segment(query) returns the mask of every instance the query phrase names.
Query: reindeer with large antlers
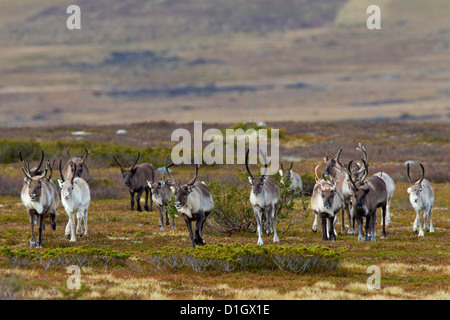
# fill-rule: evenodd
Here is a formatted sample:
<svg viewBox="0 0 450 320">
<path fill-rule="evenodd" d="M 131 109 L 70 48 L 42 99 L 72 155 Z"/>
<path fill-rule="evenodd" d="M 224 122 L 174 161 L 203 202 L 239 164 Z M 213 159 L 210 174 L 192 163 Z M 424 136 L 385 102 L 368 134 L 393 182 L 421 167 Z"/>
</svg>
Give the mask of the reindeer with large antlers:
<svg viewBox="0 0 450 320">
<path fill-rule="evenodd" d="M 421 177 L 418 181 L 414 183 L 410 175 L 410 170 L 409 165 L 412 161 L 407 161 L 407 176 L 409 181 L 411 185 L 407 190 L 409 194 L 410 202 L 412 206 L 416 212 L 416 218 L 414 222 L 413 228 L 413 232 L 417 234 L 417 229 L 419 228 L 418 236 L 424 236 L 424 231 L 434 232 L 432 221 L 432 209 L 434 202 L 434 192 L 430 182 L 425 178 L 425 170 L 422 164 L 423 163 L 419 163 L 421 168 Z M 421 211 L 424 211 L 423 218 L 423 227 L 422 224 L 422 220 Z"/>
<path fill-rule="evenodd" d="M 368 167 L 364 159 L 362 159 L 363 165 L 365 172 L 359 181 L 353 181 L 351 171 L 353 160 L 349 162 L 348 167 L 346 168 L 352 187 L 353 195 L 352 204 L 356 220 L 358 224 L 358 240 L 361 241 L 376 241 L 375 224 L 376 226 L 376 211 L 380 206 L 382 209 L 382 221 L 383 229 L 381 238 L 386 238 L 385 224 L 386 226 L 386 209 L 388 194 L 384 180 L 378 176 L 375 175 L 368 179 Z M 362 221 L 364 217 L 366 218 L 365 233 L 365 239 L 363 239 L 362 232 Z"/>
<path fill-rule="evenodd" d="M 180 215 L 184 219 L 188 229 L 191 242 L 193 249 L 197 245 L 201 246 L 205 244 L 202 234 L 203 226 L 208 216 L 213 210 L 214 204 L 209 188 L 202 182 L 197 181 L 198 173 L 200 165 L 198 164 L 195 165 L 195 175 L 188 183 L 181 185 L 180 179 L 177 185 L 168 168 L 174 164 L 169 162 L 169 158 L 167 158 L 165 168 L 172 182 L 171 188 L 175 196 L 175 200 L 174 205 Z M 195 233 L 192 229 L 192 222 L 195 222 Z"/>
<path fill-rule="evenodd" d="M 333 182 L 323 179 L 319 179 L 317 171 L 320 165 L 315 166 L 315 179 L 316 181 L 311 198 L 311 208 L 316 215 L 312 230 L 315 232 L 317 231 L 318 219 L 321 223 L 322 231 L 322 240 L 329 240 L 336 241 L 335 225 L 337 218 L 337 214 L 342 207 L 342 200 L 337 188 L 342 175 L 342 170 Z"/>
<path fill-rule="evenodd" d="M 267 233 L 270 234 L 272 230 L 274 234 L 273 242 L 279 242 L 276 228 L 277 218 L 277 207 L 280 200 L 280 190 L 277 183 L 266 175 L 267 171 L 267 163 L 265 155 L 262 154 L 265 164 L 265 170 L 261 177 L 253 177 L 249 168 L 249 150 L 247 148 L 245 162 L 246 168 L 249 175 L 249 181 L 252 186 L 252 190 L 250 194 L 250 202 L 252 206 L 257 223 L 258 245 L 263 245 L 262 234 L 262 214 L 266 213 Z"/>
<path fill-rule="evenodd" d="M 153 201 L 151 191 L 147 181 L 153 182 L 155 178 L 155 173 L 154 169 L 152 165 L 148 163 L 144 163 L 138 164 L 140 156 L 140 151 L 135 161 L 129 170 L 125 170 L 123 167 L 113 154 L 114 161 L 119 165 L 125 185 L 129 190 L 131 202 L 131 209 L 133 212 L 135 203 L 134 196 L 136 194 L 137 209 L 140 213 L 142 209 L 140 202 L 140 199 L 144 191 L 146 192 L 145 199 L 145 203 L 144 207 L 146 211 L 152 211 Z M 150 195 L 150 208 L 148 205 L 149 193 Z"/>
<path fill-rule="evenodd" d="M 50 183 L 46 178 L 48 168 L 40 175 L 31 176 L 29 165 L 22 161 L 22 170 L 25 175 L 25 182 L 21 192 L 21 200 L 27 210 L 29 217 L 31 232 L 30 246 L 32 247 L 43 248 L 43 239 L 44 219 L 50 209 L 53 205 L 55 196 L 54 189 Z M 35 220 L 38 220 L 39 236 L 37 242 L 34 233 L 34 228 Z"/>
<path fill-rule="evenodd" d="M 53 202 L 48 211 L 50 218 L 52 229 L 56 231 L 56 216 L 57 210 L 60 205 L 59 193 L 55 185 L 51 180 L 53 172 L 53 169 L 55 161 L 54 160 L 52 165 L 49 160 L 47 160 L 46 169 L 50 170 L 50 175 L 45 178 L 49 183 L 53 189 L 54 194 L 54 198 Z M 44 160 L 44 151 L 41 151 L 41 158 L 39 164 L 35 167 L 30 168 L 30 164 L 27 160 L 26 164 L 21 152 L 19 152 L 19 157 L 21 161 L 23 169 L 24 167 L 31 178 L 32 177 L 43 175 L 44 171 L 40 169 Z M 34 215 L 34 224 L 37 224 L 37 217 L 38 216 Z M 28 178 L 26 176 L 24 179 L 24 183 L 27 183 Z M 45 222 L 43 222 L 43 230 L 45 230 Z"/>
</svg>

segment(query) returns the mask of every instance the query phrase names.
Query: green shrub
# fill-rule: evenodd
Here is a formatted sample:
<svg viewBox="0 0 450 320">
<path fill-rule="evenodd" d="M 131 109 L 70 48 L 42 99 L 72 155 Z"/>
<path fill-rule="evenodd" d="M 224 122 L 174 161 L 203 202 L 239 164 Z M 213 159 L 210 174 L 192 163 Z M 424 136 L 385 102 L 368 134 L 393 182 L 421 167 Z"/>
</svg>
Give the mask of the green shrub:
<svg viewBox="0 0 450 320">
<path fill-rule="evenodd" d="M 207 269 L 219 270 L 225 272 L 229 272 L 235 270 L 248 270 L 252 271 L 263 270 L 271 270 L 278 268 L 285 271 L 297 273 L 304 272 L 318 272 L 328 270 L 336 270 L 340 263 L 342 255 L 346 249 L 336 250 L 316 245 L 306 246 L 277 245 L 259 246 L 247 244 L 247 245 L 236 244 L 226 245 L 221 244 L 215 245 L 198 246 L 195 248 L 187 248 L 183 249 L 170 247 L 155 248 L 147 252 L 147 260 L 152 263 L 155 267 L 167 267 L 171 269 L 178 269 L 184 267 L 188 267 L 198 272 L 202 272 Z"/>
</svg>

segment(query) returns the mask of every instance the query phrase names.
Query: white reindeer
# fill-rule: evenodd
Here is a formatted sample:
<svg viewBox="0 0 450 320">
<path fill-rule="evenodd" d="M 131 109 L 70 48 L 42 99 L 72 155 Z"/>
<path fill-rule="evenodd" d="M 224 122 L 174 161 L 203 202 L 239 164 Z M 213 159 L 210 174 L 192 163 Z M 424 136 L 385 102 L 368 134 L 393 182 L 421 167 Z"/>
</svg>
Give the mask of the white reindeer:
<svg viewBox="0 0 450 320">
<path fill-rule="evenodd" d="M 417 230 L 419 227 L 419 237 L 424 237 L 424 231 L 434 232 L 432 221 L 432 209 L 434 201 L 434 192 L 430 182 L 426 179 L 424 179 L 425 171 L 423 164 L 419 163 L 422 170 L 422 174 L 420 179 L 415 184 L 410 176 L 409 169 L 409 165 L 413 161 L 407 161 L 407 176 L 412 186 L 406 189 L 410 196 L 410 202 L 412 206 L 416 212 L 416 218 L 414 222 L 413 228 L 413 232 L 417 234 Z M 423 226 L 422 225 L 422 220 L 421 211 L 424 211 Z"/>
<path fill-rule="evenodd" d="M 60 171 L 61 179 L 57 179 L 61 190 L 61 201 L 68 215 L 69 219 L 65 229 L 65 236 L 70 238 L 70 242 L 76 242 L 76 234 L 81 236 L 82 234 L 81 220 L 84 220 L 84 236 L 88 236 L 88 209 L 91 199 L 89 185 L 84 179 L 77 177 L 73 175 L 71 180 L 65 180 L 62 172 L 61 165 L 62 159 L 60 162 Z M 77 227 L 75 233 L 75 212 L 77 215 Z"/>
<path fill-rule="evenodd" d="M 340 171 L 338 178 L 332 183 L 324 179 L 318 179 L 317 170 L 320 165 L 315 166 L 315 177 L 316 181 L 311 198 L 311 208 L 315 214 L 315 220 L 312 229 L 316 233 L 318 226 L 318 221 L 321 221 L 322 231 L 322 240 L 327 240 L 336 241 L 336 235 L 335 226 L 337 219 L 337 213 L 341 210 L 343 201 L 337 189 L 337 186 L 342 174 L 342 171 Z"/>
</svg>

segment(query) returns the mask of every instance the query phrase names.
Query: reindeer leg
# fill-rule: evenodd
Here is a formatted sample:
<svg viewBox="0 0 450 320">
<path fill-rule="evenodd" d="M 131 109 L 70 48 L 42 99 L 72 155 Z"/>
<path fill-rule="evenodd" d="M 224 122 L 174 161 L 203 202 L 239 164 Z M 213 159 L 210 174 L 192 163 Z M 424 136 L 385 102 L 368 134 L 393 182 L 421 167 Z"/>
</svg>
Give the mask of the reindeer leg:
<svg viewBox="0 0 450 320">
<path fill-rule="evenodd" d="M 141 191 L 137 192 L 136 200 L 137 204 L 137 210 L 138 212 L 142 212 L 143 211 L 140 203 L 140 199 L 144 191 L 145 190 L 139 190 Z"/>
<path fill-rule="evenodd" d="M 189 236 L 191 241 L 191 245 L 194 249 L 195 247 L 194 235 L 193 233 L 191 221 L 187 216 L 183 214 L 183 217 L 187 226 L 189 232 Z"/>
<path fill-rule="evenodd" d="M 430 206 L 429 210 L 428 208 L 428 212 L 427 216 L 429 220 L 429 224 L 430 228 L 429 231 L 430 233 L 434 233 L 434 228 L 432 222 L 432 206 Z"/>
<path fill-rule="evenodd" d="M 254 208 L 253 206 L 254 212 L 254 213 L 257 223 L 257 230 L 258 240 L 257 245 L 263 245 L 262 234 L 262 223 L 261 210 L 259 207 L 255 206 Z"/>
<path fill-rule="evenodd" d="M 196 224 L 195 236 L 196 238 L 195 240 L 198 245 L 204 245 L 205 243 L 204 239 L 202 237 L 202 230 L 205 219 L 206 221 L 205 213 L 202 212 L 200 215 L 199 219 L 197 219 Z"/>
<path fill-rule="evenodd" d="M 363 224 L 362 217 L 363 216 L 359 215 L 357 216 L 356 217 L 356 218 L 358 226 L 358 241 L 364 241 L 363 235 L 362 224 Z"/>
<path fill-rule="evenodd" d="M 159 217 L 159 223 L 160 229 L 161 231 L 165 231 L 163 215 L 163 206 L 159 206 L 158 204 L 159 212 L 160 210 Z"/>
<path fill-rule="evenodd" d="M 151 194 L 151 192 L 149 188 L 145 188 L 145 203 L 144 208 L 147 212 L 151 211 L 148 205 L 148 201 L 149 193 Z"/>
<path fill-rule="evenodd" d="M 326 241 L 328 240 L 327 219 L 324 214 L 321 213 L 320 216 L 322 231 L 322 240 Z"/>
<path fill-rule="evenodd" d="M 36 247 L 37 245 L 37 244 L 34 231 L 35 218 L 35 214 L 33 210 L 28 210 L 28 213 L 30 222 L 31 234 L 30 247 Z"/>
<path fill-rule="evenodd" d="M 422 224 L 422 218 L 421 211 L 419 210 L 417 211 L 416 212 L 416 219 L 414 224 L 415 230 L 414 234 L 415 233 L 417 233 L 417 225 L 419 228 L 419 232 L 418 236 L 420 237 L 424 237 L 424 232 Z"/>
<path fill-rule="evenodd" d="M 318 228 L 318 224 L 319 216 L 317 212 L 313 212 L 315 213 L 315 219 L 313 223 L 312 230 L 315 234 L 316 233 Z"/>
<path fill-rule="evenodd" d="M 131 204 L 131 211 L 134 211 L 134 206 L 135 202 L 134 197 L 134 192 L 130 192 Z"/>
<path fill-rule="evenodd" d="M 386 238 L 386 232 L 385 227 L 387 222 L 386 219 L 386 206 L 383 206 L 382 209 L 382 226 L 383 228 L 381 238 L 384 239 Z"/>
<path fill-rule="evenodd" d="M 279 204 L 276 204 L 271 210 L 271 218 L 273 222 L 273 234 L 274 232 L 273 242 L 279 242 L 279 238 L 278 238 L 276 226 L 277 222 L 277 205 Z"/>
<path fill-rule="evenodd" d="M 85 209 L 84 212 L 83 220 L 84 222 L 84 228 L 85 228 L 84 232 L 84 236 L 87 237 L 89 236 L 88 227 L 88 209 Z"/>
<path fill-rule="evenodd" d="M 341 233 L 345 233 L 346 229 L 345 224 L 345 211 L 344 206 L 343 204 L 341 208 L 342 214 L 341 212 L 342 216 L 341 229 Z M 349 220 L 350 222 L 350 219 Z"/>
<path fill-rule="evenodd" d="M 38 216 L 39 232 L 38 243 L 37 248 L 43 248 L 43 236 L 44 218 L 44 214 L 39 214 Z"/>
<path fill-rule="evenodd" d="M 54 213 L 50 213 L 51 226 L 53 230 L 56 230 L 56 212 L 52 212 Z"/>
</svg>

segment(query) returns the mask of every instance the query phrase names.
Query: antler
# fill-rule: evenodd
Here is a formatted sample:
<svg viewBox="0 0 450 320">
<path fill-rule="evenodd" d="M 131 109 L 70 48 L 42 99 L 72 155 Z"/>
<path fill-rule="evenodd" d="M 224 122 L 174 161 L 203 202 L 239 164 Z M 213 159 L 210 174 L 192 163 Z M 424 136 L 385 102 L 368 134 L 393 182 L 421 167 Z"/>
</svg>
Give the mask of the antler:
<svg viewBox="0 0 450 320">
<path fill-rule="evenodd" d="M 59 164 L 59 168 L 61 180 L 64 182 L 65 181 L 62 170 L 62 159 L 61 157 Z"/>
<path fill-rule="evenodd" d="M 195 164 L 196 168 L 195 176 L 187 183 L 190 186 L 192 186 L 195 182 L 197 178 L 200 165 L 201 164 Z M 197 162 L 197 155 L 194 155 L 195 159 L 194 163 Z"/>
<path fill-rule="evenodd" d="M 320 164 L 318 164 L 315 168 L 315 177 L 316 183 L 318 183 L 319 184 L 321 189 L 323 190 L 325 189 L 321 181 L 318 176 L 317 171 L 318 167 L 319 169 Z"/>
<path fill-rule="evenodd" d="M 138 155 L 136 160 L 132 166 L 130 170 L 134 169 L 137 164 L 140 157 L 140 152 L 138 152 Z"/>
<path fill-rule="evenodd" d="M 246 169 L 248 173 L 250 178 L 253 179 L 253 176 L 250 171 L 248 164 L 249 149 L 248 148 L 246 152 L 245 161 Z"/>
<path fill-rule="evenodd" d="M 112 155 L 114 160 L 119 166 L 120 168 L 122 173 L 125 171 L 123 167 L 119 162 L 114 155 Z"/>
<path fill-rule="evenodd" d="M 85 152 L 85 154 L 82 159 L 82 163 L 84 163 L 86 159 L 90 152 L 89 151 L 87 148 L 84 148 Z"/>
<path fill-rule="evenodd" d="M 421 167 L 422 171 L 421 178 L 419 182 L 419 184 L 420 186 L 423 180 L 424 180 L 425 172 L 424 166 L 420 163 L 419 163 Z"/>
<path fill-rule="evenodd" d="M 172 175 L 171 174 L 169 170 L 170 167 L 174 165 L 174 164 L 171 160 L 169 165 L 169 162 L 170 156 L 167 156 L 165 163 L 165 170 L 170 178 L 174 186 L 175 186 L 176 182 Z"/>
</svg>

